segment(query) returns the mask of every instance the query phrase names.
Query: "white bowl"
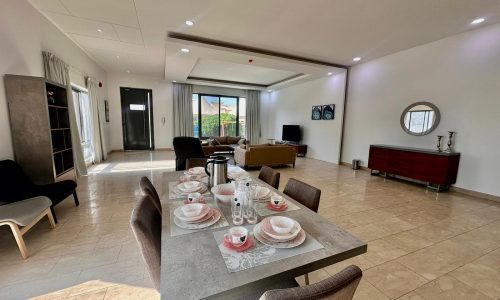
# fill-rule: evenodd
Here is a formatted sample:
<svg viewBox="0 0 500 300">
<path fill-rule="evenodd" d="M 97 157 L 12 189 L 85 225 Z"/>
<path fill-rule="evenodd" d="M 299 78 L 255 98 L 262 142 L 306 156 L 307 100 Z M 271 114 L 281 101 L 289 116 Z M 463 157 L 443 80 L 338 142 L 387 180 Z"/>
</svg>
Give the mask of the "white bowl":
<svg viewBox="0 0 500 300">
<path fill-rule="evenodd" d="M 212 187 L 211 191 L 221 202 L 226 203 L 230 203 L 233 199 L 234 201 L 235 186 L 231 183 L 225 183 L 227 184 L 222 184 Z"/>
<path fill-rule="evenodd" d="M 286 217 L 278 216 L 276 217 L 272 217 L 270 220 L 271 225 L 274 231 L 279 234 L 286 234 L 291 232 L 295 224 L 295 220 Z"/>
<path fill-rule="evenodd" d="M 184 205 L 181 208 L 183 215 L 189 218 L 197 216 L 201 213 L 204 204 L 198 203 L 192 203 Z"/>
</svg>

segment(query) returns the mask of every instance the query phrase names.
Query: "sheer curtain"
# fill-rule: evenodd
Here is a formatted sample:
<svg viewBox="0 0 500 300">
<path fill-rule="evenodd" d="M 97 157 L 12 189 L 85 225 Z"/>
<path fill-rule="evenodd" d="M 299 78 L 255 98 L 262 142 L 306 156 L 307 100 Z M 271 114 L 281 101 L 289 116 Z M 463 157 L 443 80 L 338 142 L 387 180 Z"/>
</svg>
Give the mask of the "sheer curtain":
<svg viewBox="0 0 500 300">
<path fill-rule="evenodd" d="M 86 83 L 89 94 L 89 100 L 91 110 L 92 122 L 92 147 L 94 158 L 94 162 L 97 163 L 101 162 L 104 159 L 106 159 L 106 154 L 103 148 L 103 137 L 102 139 L 103 126 L 102 119 L 103 117 L 99 109 L 98 83 L 93 77 L 87 77 Z"/>
<path fill-rule="evenodd" d="M 193 86 L 190 84 L 173 83 L 173 105 L 174 127 L 174 137 L 181 136 L 194 136 L 193 119 L 192 100 L 192 96 Z"/>
<path fill-rule="evenodd" d="M 260 91 L 251 90 L 247 90 L 246 109 L 246 135 L 251 144 L 259 144 L 260 140 Z"/>
<path fill-rule="evenodd" d="M 71 84 L 69 74 L 69 65 L 53 54 L 44 51 L 42 53 L 46 78 L 53 81 L 66 85 L 68 88 L 67 98 L 68 96 L 68 108 L 70 121 L 72 146 L 75 168 L 77 176 L 87 175 L 87 170 L 85 162 L 81 143 L 81 139 L 77 124 L 76 117 L 75 105 L 71 91 Z"/>
</svg>

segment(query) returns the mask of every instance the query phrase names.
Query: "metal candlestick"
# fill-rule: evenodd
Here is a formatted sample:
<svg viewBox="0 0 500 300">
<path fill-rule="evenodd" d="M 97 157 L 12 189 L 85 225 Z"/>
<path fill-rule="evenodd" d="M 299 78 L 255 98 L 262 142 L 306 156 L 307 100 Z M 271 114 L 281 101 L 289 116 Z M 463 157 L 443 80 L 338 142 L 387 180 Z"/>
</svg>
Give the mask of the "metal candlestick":
<svg viewBox="0 0 500 300">
<path fill-rule="evenodd" d="M 441 146 L 441 142 L 444 137 L 445 136 L 439 135 L 437 136 L 438 138 L 437 148 L 438 152 L 442 152 Z"/>
<path fill-rule="evenodd" d="M 447 144 L 448 147 L 446 151 L 449 152 L 453 152 L 453 146 L 452 148 L 453 142 L 453 137 L 455 133 L 454 131 L 449 131 L 448 143 Z"/>
</svg>

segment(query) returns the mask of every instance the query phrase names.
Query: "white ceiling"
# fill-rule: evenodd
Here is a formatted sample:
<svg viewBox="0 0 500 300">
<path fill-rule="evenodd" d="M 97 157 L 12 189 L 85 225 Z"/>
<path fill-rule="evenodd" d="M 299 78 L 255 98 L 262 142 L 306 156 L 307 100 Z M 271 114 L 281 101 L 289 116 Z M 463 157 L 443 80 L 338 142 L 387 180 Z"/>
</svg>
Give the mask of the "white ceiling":
<svg viewBox="0 0 500 300">
<path fill-rule="evenodd" d="M 351 65 L 353 57 L 359 56 L 366 61 L 482 26 L 500 21 L 500 0 L 494 0 L 276 0 L 259 0 L 245 1 L 223 0 L 28 0 L 79 45 L 104 68 L 111 72 L 126 72 L 164 77 L 170 80 L 184 81 L 192 72 L 221 77 L 239 78 L 243 81 L 252 82 L 256 75 L 244 68 L 234 73 L 229 72 L 231 63 L 243 64 L 247 67 L 261 67 L 285 72 L 310 74 L 304 81 L 325 75 L 329 68 L 295 63 L 234 51 L 180 43 L 166 39 L 168 30 L 281 52 L 344 65 Z M 478 17 L 485 17 L 486 21 L 480 25 L 472 26 L 469 22 Z M 189 47 L 192 52 L 185 54 L 180 52 L 181 47 Z M 196 25 L 189 27 L 183 23 L 187 20 L 193 20 Z M 221 63 L 207 65 L 204 60 L 215 60 Z M 256 58 L 252 66 L 247 65 L 248 58 Z M 261 70 L 262 76 L 271 76 L 268 70 Z M 303 71 L 312 68 L 316 72 L 309 73 Z M 204 65 L 195 64 L 199 59 Z"/>
</svg>

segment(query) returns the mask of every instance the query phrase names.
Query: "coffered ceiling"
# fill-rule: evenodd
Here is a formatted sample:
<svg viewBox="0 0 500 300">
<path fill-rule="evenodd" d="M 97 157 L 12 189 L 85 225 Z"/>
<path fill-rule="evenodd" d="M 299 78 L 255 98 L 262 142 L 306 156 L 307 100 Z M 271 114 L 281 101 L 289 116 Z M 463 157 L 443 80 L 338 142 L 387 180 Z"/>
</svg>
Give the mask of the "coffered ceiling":
<svg viewBox="0 0 500 300">
<path fill-rule="evenodd" d="M 331 67 L 291 61 L 249 52 L 184 42 L 167 38 L 167 32 L 176 32 L 274 51 L 344 65 L 353 65 L 353 57 L 361 57 L 361 62 L 369 60 L 479 27 L 500 21 L 500 0 L 376 0 L 372 1 L 360 0 L 202 0 L 28 0 L 39 10 L 83 49 L 100 65 L 109 72 L 127 72 L 144 75 L 161 76 L 168 80 L 189 81 L 188 77 L 204 77 L 232 81 L 266 84 L 301 74 L 296 82 L 312 79 L 341 71 Z M 484 23 L 471 26 L 470 21 L 479 17 L 486 18 Z M 194 21 L 194 26 L 185 25 L 186 20 Z M 180 52 L 182 48 L 189 49 L 189 53 Z"/>
</svg>

